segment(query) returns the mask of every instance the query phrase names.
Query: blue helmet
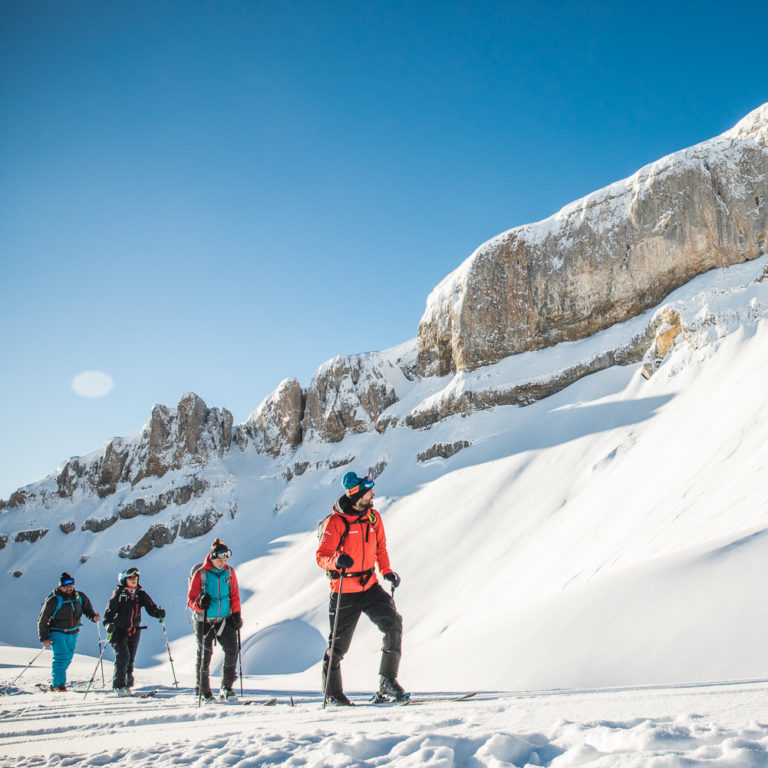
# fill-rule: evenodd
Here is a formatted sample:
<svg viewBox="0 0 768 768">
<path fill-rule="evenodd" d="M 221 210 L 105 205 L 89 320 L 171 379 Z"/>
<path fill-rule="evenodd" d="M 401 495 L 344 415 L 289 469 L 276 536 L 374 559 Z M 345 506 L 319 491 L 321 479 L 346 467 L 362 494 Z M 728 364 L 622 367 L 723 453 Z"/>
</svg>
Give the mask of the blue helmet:
<svg viewBox="0 0 768 768">
<path fill-rule="evenodd" d="M 140 575 L 140 571 L 138 567 L 129 567 L 123 571 L 118 574 L 118 582 L 121 584 L 125 584 L 126 579 L 129 577 L 134 577 L 134 576 L 138 579 Z"/>
</svg>

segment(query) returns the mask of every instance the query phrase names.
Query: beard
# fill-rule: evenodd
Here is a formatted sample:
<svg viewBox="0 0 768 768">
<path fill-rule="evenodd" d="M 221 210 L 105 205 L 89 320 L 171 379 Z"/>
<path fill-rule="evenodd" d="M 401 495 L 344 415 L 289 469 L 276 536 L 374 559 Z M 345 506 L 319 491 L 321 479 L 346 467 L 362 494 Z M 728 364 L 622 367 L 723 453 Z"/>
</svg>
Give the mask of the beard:
<svg viewBox="0 0 768 768">
<path fill-rule="evenodd" d="M 365 511 L 373 508 L 374 504 L 374 500 L 372 498 L 367 500 L 361 499 L 353 506 L 360 511 Z"/>
</svg>

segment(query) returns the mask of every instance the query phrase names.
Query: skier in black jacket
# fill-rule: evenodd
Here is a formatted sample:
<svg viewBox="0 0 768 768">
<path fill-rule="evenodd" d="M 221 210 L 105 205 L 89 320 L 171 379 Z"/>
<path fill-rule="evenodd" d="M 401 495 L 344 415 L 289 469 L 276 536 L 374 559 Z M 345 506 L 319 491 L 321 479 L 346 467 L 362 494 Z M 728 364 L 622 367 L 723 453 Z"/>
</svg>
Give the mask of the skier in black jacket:
<svg viewBox="0 0 768 768">
<path fill-rule="evenodd" d="M 56 589 L 46 598 L 38 620 L 38 632 L 40 640 L 45 648 L 53 648 L 52 677 L 52 690 L 66 692 L 66 673 L 75 651 L 82 614 L 94 622 L 101 621 L 101 616 L 96 614 L 88 597 L 83 593 L 75 590 L 75 579 L 64 571 Z"/>
<path fill-rule="evenodd" d="M 160 620 L 165 619 L 166 611 L 157 605 L 139 584 L 139 568 L 131 567 L 118 574 L 118 585 L 111 597 L 104 614 L 104 623 L 107 629 L 109 641 L 113 647 L 115 654 L 115 661 L 113 675 L 113 688 L 119 696 L 131 696 L 134 683 L 133 668 L 141 633 L 141 607 L 145 608 L 149 615 Z"/>
</svg>

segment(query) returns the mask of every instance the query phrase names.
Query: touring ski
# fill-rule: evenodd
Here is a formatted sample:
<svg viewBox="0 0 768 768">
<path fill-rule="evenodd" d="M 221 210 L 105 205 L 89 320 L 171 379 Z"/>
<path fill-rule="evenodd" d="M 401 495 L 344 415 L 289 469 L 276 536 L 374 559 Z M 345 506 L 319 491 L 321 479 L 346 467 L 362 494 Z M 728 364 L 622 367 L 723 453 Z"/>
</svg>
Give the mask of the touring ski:
<svg viewBox="0 0 768 768">
<path fill-rule="evenodd" d="M 426 698 L 412 698 L 411 694 L 407 694 L 400 700 L 385 696 L 379 693 L 374 694 L 368 701 L 369 704 L 378 705 L 406 706 L 411 705 L 445 702 L 459 702 L 467 700 L 475 696 L 478 692 L 474 691 L 456 695 L 441 696 Z"/>
<path fill-rule="evenodd" d="M 254 705 L 269 706 L 274 706 L 277 702 L 277 698 L 271 698 L 267 699 L 255 699 L 241 700 L 238 702 L 244 706 Z"/>
</svg>

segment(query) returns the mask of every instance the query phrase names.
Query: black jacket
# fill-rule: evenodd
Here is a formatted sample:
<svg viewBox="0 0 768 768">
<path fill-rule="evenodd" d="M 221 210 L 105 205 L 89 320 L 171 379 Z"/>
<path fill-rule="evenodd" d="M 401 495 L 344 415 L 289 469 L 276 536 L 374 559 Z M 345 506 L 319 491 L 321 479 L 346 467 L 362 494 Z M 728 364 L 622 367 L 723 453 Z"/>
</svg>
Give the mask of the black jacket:
<svg viewBox="0 0 768 768">
<path fill-rule="evenodd" d="M 137 585 L 136 590 L 130 590 L 124 584 L 119 584 L 112 594 L 104 614 L 103 622 L 112 633 L 116 631 L 131 634 L 138 630 L 141 624 L 141 607 L 145 608 L 151 617 L 159 618 L 159 608 L 141 586 Z"/>
<path fill-rule="evenodd" d="M 59 587 L 45 600 L 38 621 L 38 633 L 41 642 L 50 639 L 50 631 L 70 633 L 78 632 L 83 614 L 92 621 L 96 614 L 89 599 L 83 592 L 75 591 L 69 594 L 64 593 Z"/>
</svg>

